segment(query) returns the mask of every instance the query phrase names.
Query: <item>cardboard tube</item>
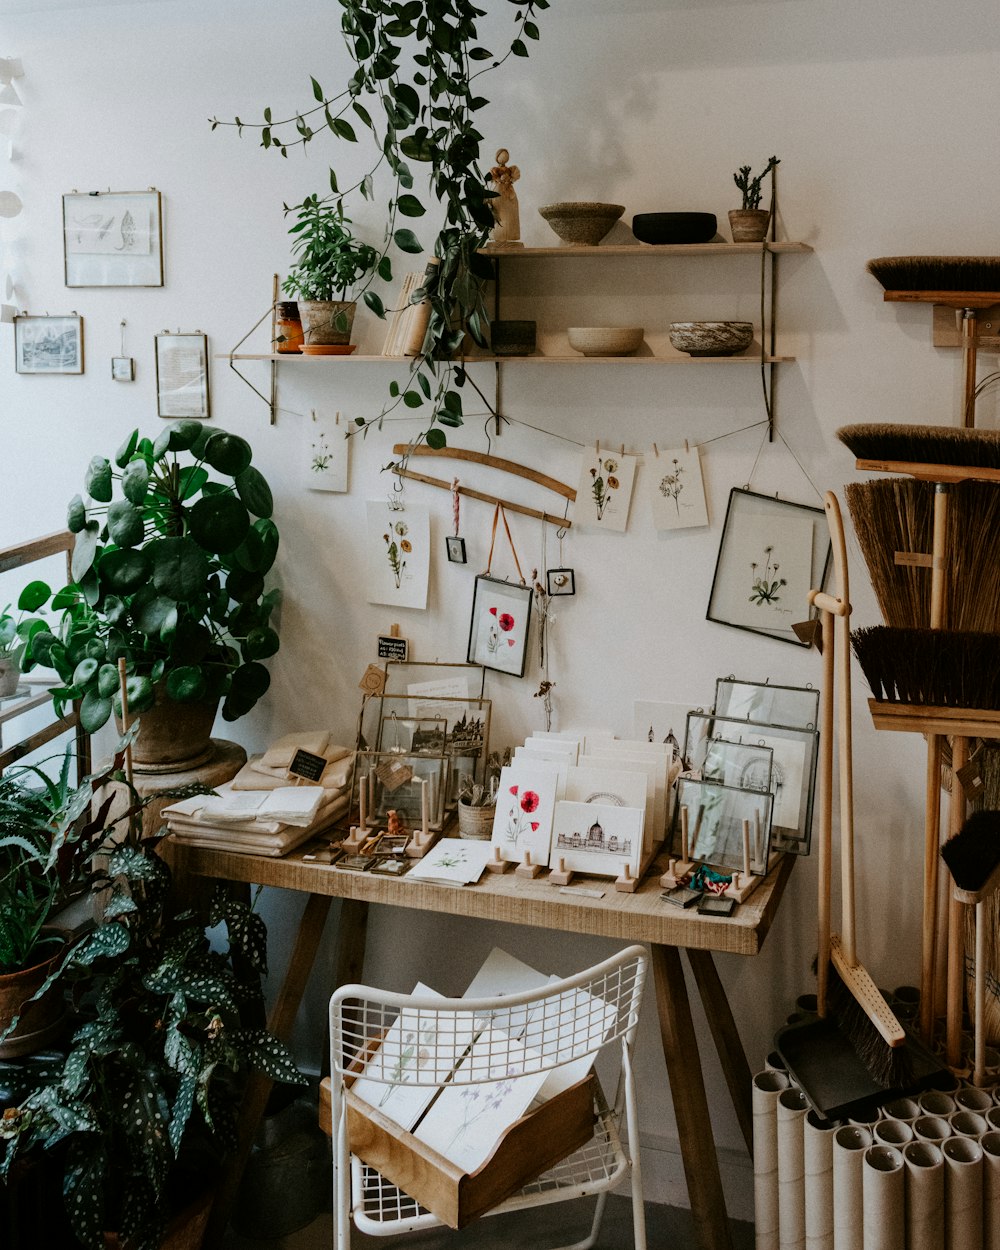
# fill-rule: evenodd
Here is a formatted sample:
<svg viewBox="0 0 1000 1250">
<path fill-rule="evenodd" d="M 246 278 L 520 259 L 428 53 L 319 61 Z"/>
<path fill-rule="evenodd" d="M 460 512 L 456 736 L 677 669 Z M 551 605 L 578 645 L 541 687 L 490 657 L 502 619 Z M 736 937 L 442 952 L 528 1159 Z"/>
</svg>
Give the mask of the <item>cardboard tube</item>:
<svg viewBox="0 0 1000 1250">
<path fill-rule="evenodd" d="M 915 1120 L 912 1125 L 915 1137 L 919 1140 L 939 1144 L 951 1136 L 951 1127 L 949 1122 L 942 1117 L 930 1115 L 922 1115 Z"/>
<path fill-rule="evenodd" d="M 864 1250 L 905 1250 L 904 1199 L 904 1168 L 902 1153 L 892 1146 L 872 1145 L 863 1153 L 863 1222 Z"/>
<path fill-rule="evenodd" d="M 833 1154 L 834 1250 L 863 1250 L 863 1164 L 864 1152 L 872 1143 L 871 1133 L 864 1128 L 847 1124 L 834 1133 Z"/>
<path fill-rule="evenodd" d="M 873 1138 L 875 1144 L 893 1147 L 900 1150 L 913 1139 L 914 1135 L 911 1124 L 904 1120 L 887 1118 L 877 1122 L 872 1129 Z"/>
<path fill-rule="evenodd" d="M 808 1106 L 807 1100 L 800 1089 L 791 1086 L 779 1094 L 777 1102 L 777 1141 L 779 1230 L 778 1244 L 781 1250 L 804 1250 L 805 1242 L 804 1127 L 804 1123 Z"/>
<path fill-rule="evenodd" d="M 833 1137 L 839 1125 L 821 1119 L 811 1110 L 806 1116 L 804 1124 L 804 1167 L 805 1235 L 806 1250 L 833 1250 Z"/>
<path fill-rule="evenodd" d="M 953 1136 L 959 1136 L 977 1139 L 981 1138 L 989 1129 L 989 1125 L 985 1117 L 973 1111 L 961 1109 L 952 1114 L 949 1118 Z"/>
<path fill-rule="evenodd" d="M 980 1142 L 983 1153 L 983 1238 L 984 1250 L 1000 1250 L 1000 1133 L 994 1130 L 986 1133 Z"/>
<path fill-rule="evenodd" d="M 901 1097 L 889 1101 L 882 1106 L 882 1113 L 885 1118 L 910 1122 L 916 1119 L 921 1113 L 921 1108 L 914 1098 Z"/>
<path fill-rule="evenodd" d="M 994 1106 L 993 1098 L 986 1090 L 970 1086 L 964 1086 L 955 1092 L 953 1096 L 957 1109 L 973 1111 L 983 1116 Z"/>
<path fill-rule="evenodd" d="M 787 1073 L 785 1062 L 777 1051 L 772 1051 L 765 1057 L 765 1070 L 771 1072 Z"/>
<path fill-rule="evenodd" d="M 945 1162 L 945 1250 L 982 1250 L 983 1238 L 983 1150 L 978 1142 L 966 1137 L 951 1137 L 941 1147 Z"/>
<path fill-rule="evenodd" d="M 952 1095 L 940 1090 L 927 1090 L 920 1094 L 917 1099 L 922 1113 L 927 1116 L 947 1117 L 956 1110 L 956 1102 Z"/>
<path fill-rule="evenodd" d="M 940 1149 L 934 1144 L 915 1141 L 903 1148 L 905 1175 L 905 1239 L 907 1250 L 941 1250 L 944 1237 L 944 1161 Z"/>
<path fill-rule="evenodd" d="M 755 1223 L 758 1250 L 777 1250 L 779 1221 L 778 1202 L 777 1103 L 779 1095 L 789 1088 L 789 1080 L 785 1072 L 766 1070 L 755 1075 L 752 1082 L 753 1148 Z"/>
<path fill-rule="evenodd" d="M 987 1121 L 990 1130 L 1000 1131 L 1000 1106 L 994 1106 L 986 1112 L 984 1117 Z"/>
</svg>

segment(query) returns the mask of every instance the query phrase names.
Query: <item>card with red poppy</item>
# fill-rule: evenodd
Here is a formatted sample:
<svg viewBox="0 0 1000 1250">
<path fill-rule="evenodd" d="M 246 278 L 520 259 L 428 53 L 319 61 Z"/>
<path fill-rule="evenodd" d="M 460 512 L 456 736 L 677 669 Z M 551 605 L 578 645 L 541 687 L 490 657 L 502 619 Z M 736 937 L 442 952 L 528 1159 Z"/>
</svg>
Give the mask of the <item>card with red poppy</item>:
<svg viewBox="0 0 1000 1250">
<path fill-rule="evenodd" d="M 498 846 L 504 859 L 511 862 L 524 862 L 526 851 L 530 851 L 532 862 L 543 866 L 549 863 L 549 848 L 554 808 L 561 794 L 565 768 L 553 762 L 521 758 L 500 772 L 492 839 L 493 846 Z"/>
<path fill-rule="evenodd" d="M 508 582 L 484 575 L 476 578 L 474 592 L 467 659 L 488 668 L 520 677 L 524 675 L 533 591 L 531 586 Z"/>
</svg>

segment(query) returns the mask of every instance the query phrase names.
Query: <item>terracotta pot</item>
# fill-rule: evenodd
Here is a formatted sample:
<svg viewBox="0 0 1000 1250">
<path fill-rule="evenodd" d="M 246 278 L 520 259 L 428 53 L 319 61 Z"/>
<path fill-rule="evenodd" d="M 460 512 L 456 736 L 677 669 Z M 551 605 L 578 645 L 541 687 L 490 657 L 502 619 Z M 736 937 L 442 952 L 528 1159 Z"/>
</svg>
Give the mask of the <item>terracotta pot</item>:
<svg viewBox="0 0 1000 1250">
<path fill-rule="evenodd" d="M 741 209 L 739 210 L 730 210 L 728 214 L 732 236 L 734 243 L 745 242 L 760 242 L 765 239 L 770 221 L 770 211 L 762 209 Z"/>
<path fill-rule="evenodd" d="M 11 656 L 0 657 L 0 698 L 9 697 L 15 694 L 20 676 L 20 670 L 15 660 Z"/>
<path fill-rule="evenodd" d="M 161 682 L 156 688 L 156 701 L 152 707 L 139 715 L 139 731 L 132 748 L 133 765 L 139 771 L 182 771 L 207 761 L 213 754 L 211 734 L 219 704 L 217 699 L 191 703 L 179 703 L 169 699 Z M 120 731 L 122 722 L 116 717 Z"/>
<path fill-rule="evenodd" d="M 298 307 L 305 345 L 346 345 L 350 343 L 351 333 L 356 307 L 356 302 L 316 301 L 305 301 L 299 300 Z M 342 314 L 346 319 L 346 329 L 338 328 L 337 320 Z"/>
<path fill-rule="evenodd" d="M 216 1193 L 210 1189 L 173 1216 L 167 1226 L 163 1239 L 160 1244 L 160 1250 L 200 1250 Z M 122 1242 L 117 1232 L 104 1232 L 104 1241 L 106 1250 L 122 1250 Z"/>
<path fill-rule="evenodd" d="M 0 1033 L 3 1033 L 15 1016 L 20 1016 L 19 1023 L 13 1033 L 0 1043 L 0 1059 L 6 1060 L 29 1054 L 42 1049 L 57 1035 L 62 1026 L 64 1014 L 64 1001 L 61 987 L 55 985 L 38 1001 L 24 1006 L 44 982 L 65 948 L 61 945 L 53 954 L 31 967 L 0 976 Z"/>
<path fill-rule="evenodd" d="M 460 798 L 457 805 L 459 833 L 460 838 L 472 840 L 487 840 L 491 838 L 496 805 L 482 806 L 472 806 Z"/>
</svg>

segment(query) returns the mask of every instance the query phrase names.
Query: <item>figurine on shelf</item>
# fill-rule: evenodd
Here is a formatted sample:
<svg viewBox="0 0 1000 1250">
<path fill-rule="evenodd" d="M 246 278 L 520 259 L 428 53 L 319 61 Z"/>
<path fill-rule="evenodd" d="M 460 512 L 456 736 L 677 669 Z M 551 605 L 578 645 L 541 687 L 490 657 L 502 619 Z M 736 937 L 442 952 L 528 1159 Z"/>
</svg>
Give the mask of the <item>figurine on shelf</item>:
<svg viewBox="0 0 1000 1250">
<path fill-rule="evenodd" d="M 508 165 L 509 151 L 502 148 L 496 152 L 496 165 L 491 168 L 487 176 L 497 194 L 489 202 L 497 223 L 491 232 L 491 242 L 498 245 L 521 246 L 520 237 L 519 206 L 514 184 L 520 177 L 520 169 L 515 165 Z"/>
</svg>

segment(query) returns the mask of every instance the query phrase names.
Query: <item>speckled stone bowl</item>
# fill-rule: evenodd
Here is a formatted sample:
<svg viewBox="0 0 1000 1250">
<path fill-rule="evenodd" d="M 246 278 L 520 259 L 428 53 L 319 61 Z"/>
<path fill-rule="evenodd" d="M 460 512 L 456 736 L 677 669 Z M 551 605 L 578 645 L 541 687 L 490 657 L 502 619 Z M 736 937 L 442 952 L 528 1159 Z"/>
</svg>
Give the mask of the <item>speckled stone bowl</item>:
<svg viewBox="0 0 1000 1250">
<path fill-rule="evenodd" d="M 728 356 L 737 354 L 745 350 L 753 341 L 753 323 L 733 321 L 697 321 L 672 323 L 669 329 L 669 338 L 673 347 L 692 356 Z"/>
<path fill-rule="evenodd" d="M 540 207 L 539 212 L 562 241 L 567 244 L 581 246 L 594 246 L 601 242 L 625 211 L 625 206 L 598 202 L 560 202 Z"/>
</svg>

